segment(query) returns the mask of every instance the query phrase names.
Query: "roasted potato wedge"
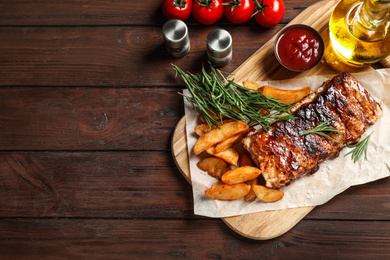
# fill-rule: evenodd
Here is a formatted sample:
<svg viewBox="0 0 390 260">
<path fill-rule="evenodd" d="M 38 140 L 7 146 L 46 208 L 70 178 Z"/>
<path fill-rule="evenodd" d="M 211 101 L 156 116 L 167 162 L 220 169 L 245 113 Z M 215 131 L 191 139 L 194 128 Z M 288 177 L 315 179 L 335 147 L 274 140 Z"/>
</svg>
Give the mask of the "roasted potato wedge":
<svg viewBox="0 0 390 260">
<path fill-rule="evenodd" d="M 219 180 L 221 179 L 222 175 L 231 169 L 228 165 L 223 159 L 215 157 L 208 157 L 204 159 L 197 163 L 197 167 L 202 170 L 207 172 L 210 176 L 217 178 Z"/>
<path fill-rule="evenodd" d="M 257 83 L 250 81 L 243 81 L 243 86 L 249 89 L 256 90 L 261 90 L 262 88 L 262 86 Z"/>
<path fill-rule="evenodd" d="M 231 147 L 236 143 L 238 143 L 242 138 L 242 134 L 238 134 L 238 135 L 233 136 L 225 140 L 220 143 L 218 143 L 215 147 L 215 151 L 218 153 L 222 152 Z"/>
<path fill-rule="evenodd" d="M 236 168 L 235 168 L 229 171 L 224 174 L 223 175 L 221 179 L 224 183 L 231 184 L 243 183 L 250 180 L 257 178 L 261 173 L 260 169 L 250 166 L 244 166 Z"/>
<path fill-rule="evenodd" d="M 211 147 L 206 150 L 209 154 L 222 159 L 229 164 L 234 165 L 232 166 L 237 166 L 237 164 L 239 157 L 239 153 L 233 148 L 229 148 L 224 151 L 220 153 L 218 153 L 215 151 L 215 147 Z"/>
<path fill-rule="evenodd" d="M 263 201 L 268 202 L 275 202 L 283 198 L 284 194 L 282 191 L 268 188 L 264 186 L 260 185 L 253 185 L 252 188 L 255 193 L 257 198 Z"/>
<path fill-rule="evenodd" d="M 231 122 L 225 123 L 220 126 L 220 128 L 216 128 L 198 138 L 194 146 L 194 151 L 195 155 L 198 155 L 207 149 L 235 135 L 241 134 L 249 130 L 249 126 L 245 122 L 241 121 L 233 121 Z"/>
<path fill-rule="evenodd" d="M 259 182 L 258 178 L 257 178 L 250 180 L 245 183 L 251 186 L 251 188 L 247 195 L 245 195 L 245 200 L 247 201 L 251 201 L 255 200 L 256 196 L 256 195 L 253 190 L 252 187 L 254 185 L 258 185 L 259 183 Z"/>
<path fill-rule="evenodd" d="M 210 126 L 207 124 L 201 124 L 196 126 L 195 126 L 194 130 L 197 135 L 200 136 L 201 136 L 205 134 L 210 132 L 211 130 L 216 128 L 216 126 L 212 125 L 210 129 Z"/>
<path fill-rule="evenodd" d="M 204 135 L 204 134 L 208 133 L 212 130 L 219 127 L 213 125 L 209 126 L 208 124 L 201 124 L 196 126 L 195 126 L 194 130 L 197 135 L 200 136 Z M 226 123 L 234 121 L 235 120 L 229 119 L 227 119 L 222 122 L 225 123 Z"/>
<path fill-rule="evenodd" d="M 287 104 L 293 104 L 301 100 L 301 99 L 309 94 L 311 90 L 310 87 L 305 87 L 300 89 L 292 90 L 284 90 L 275 88 L 268 86 L 263 86 L 261 90 L 261 93 L 266 96 L 274 98 L 283 102 Z"/>
<path fill-rule="evenodd" d="M 222 200 L 234 200 L 239 199 L 245 196 L 250 190 L 250 185 L 243 183 L 231 185 L 226 184 L 222 182 L 218 182 L 215 184 L 209 189 L 205 191 L 205 194 L 209 197 L 213 199 Z"/>
</svg>

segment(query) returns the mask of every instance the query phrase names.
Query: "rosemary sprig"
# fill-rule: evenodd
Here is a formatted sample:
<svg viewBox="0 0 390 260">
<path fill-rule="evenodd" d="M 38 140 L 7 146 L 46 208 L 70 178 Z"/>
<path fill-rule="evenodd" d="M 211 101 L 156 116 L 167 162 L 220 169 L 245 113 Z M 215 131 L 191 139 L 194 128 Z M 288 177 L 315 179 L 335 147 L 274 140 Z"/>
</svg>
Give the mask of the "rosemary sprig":
<svg viewBox="0 0 390 260">
<path fill-rule="evenodd" d="M 349 145 L 346 147 L 353 148 L 351 151 L 344 155 L 346 156 L 350 154 L 351 154 L 351 157 L 355 164 L 363 155 L 365 156 L 365 160 L 367 160 L 367 154 L 368 146 L 371 135 L 371 134 L 365 138 L 357 143 L 355 144 Z"/>
<path fill-rule="evenodd" d="M 313 128 L 308 130 L 301 134 L 301 136 L 312 133 L 315 134 L 317 134 L 325 137 L 335 142 L 339 142 L 338 141 L 332 138 L 324 132 L 333 132 L 342 133 L 342 132 L 329 125 L 332 123 L 331 122 L 336 118 L 331 118 L 329 119 L 325 121 Z"/>
<path fill-rule="evenodd" d="M 211 73 L 207 73 L 203 67 L 200 75 L 196 75 L 185 73 L 176 65 L 172 65 L 174 70 L 176 71 L 176 75 L 180 75 L 184 81 L 191 95 L 185 97 L 195 109 L 196 113 L 200 112 L 208 124 L 219 126 L 223 121 L 222 117 L 245 121 L 251 126 L 261 125 L 266 132 L 270 127 L 272 122 L 276 119 L 289 119 L 293 117 L 289 110 L 292 107 L 276 99 L 267 97 L 256 91 L 244 87 L 234 82 L 234 80 L 229 80 L 224 77 L 223 72 L 215 68 L 210 64 Z M 260 110 L 265 110 L 267 113 L 260 113 Z"/>
</svg>

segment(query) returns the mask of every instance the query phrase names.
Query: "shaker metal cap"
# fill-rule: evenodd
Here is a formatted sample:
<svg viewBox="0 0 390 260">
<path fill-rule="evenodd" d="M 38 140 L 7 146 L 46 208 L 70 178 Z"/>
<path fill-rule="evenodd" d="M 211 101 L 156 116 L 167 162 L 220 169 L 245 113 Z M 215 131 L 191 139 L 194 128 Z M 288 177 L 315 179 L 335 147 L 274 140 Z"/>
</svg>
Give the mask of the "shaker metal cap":
<svg viewBox="0 0 390 260">
<path fill-rule="evenodd" d="M 223 58 L 229 55 L 232 51 L 232 38 L 230 34 L 226 30 L 222 29 L 215 29 L 208 34 L 207 39 L 207 50 L 210 55 L 216 58 Z"/>
<path fill-rule="evenodd" d="M 171 19 L 166 22 L 163 26 L 163 34 L 167 47 L 175 49 L 181 48 L 185 46 L 189 40 L 188 31 L 188 29 L 186 25 L 183 21 L 176 19 Z"/>
</svg>

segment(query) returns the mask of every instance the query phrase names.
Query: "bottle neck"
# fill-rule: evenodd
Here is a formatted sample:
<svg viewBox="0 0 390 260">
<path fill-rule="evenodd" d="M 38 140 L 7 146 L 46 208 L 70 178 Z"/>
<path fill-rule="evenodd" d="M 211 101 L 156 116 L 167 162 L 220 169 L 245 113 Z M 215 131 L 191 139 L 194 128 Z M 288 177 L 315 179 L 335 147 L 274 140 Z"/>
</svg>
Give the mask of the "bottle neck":
<svg viewBox="0 0 390 260">
<path fill-rule="evenodd" d="M 362 5 L 360 9 L 360 15 L 361 23 L 366 27 L 371 29 L 381 27 L 386 25 L 388 21 L 388 17 L 390 6 L 390 0 L 365 0 Z"/>
<path fill-rule="evenodd" d="M 390 21 L 389 17 L 390 5 L 390 0 L 364 0 L 362 4 L 358 7 L 353 17 L 349 27 L 352 34 L 356 37 L 362 40 L 367 41 L 378 41 L 386 38 L 389 32 Z"/>
</svg>

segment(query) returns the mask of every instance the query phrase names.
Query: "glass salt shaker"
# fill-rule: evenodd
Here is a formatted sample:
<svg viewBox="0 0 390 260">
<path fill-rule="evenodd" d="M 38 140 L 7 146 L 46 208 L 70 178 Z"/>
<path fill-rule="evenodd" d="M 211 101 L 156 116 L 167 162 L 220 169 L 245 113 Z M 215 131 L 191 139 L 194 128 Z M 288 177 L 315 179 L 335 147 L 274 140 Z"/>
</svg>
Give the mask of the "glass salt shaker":
<svg viewBox="0 0 390 260">
<path fill-rule="evenodd" d="M 223 67 L 230 63 L 232 56 L 232 38 L 230 34 L 226 30 L 222 29 L 215 29 L 208 34 L 207 39 L 207 54 L 210 61 L 217 67 Z"/>
<path fill-rule="evenodd" d="M 185 56 L 189 52 L 190 48 L 190 42 L 188 34 L 188 29 L 186 25 L 183 21 L 176 19 L 171 19 L 164 24 L 162 29 L 166 47 L 170 55 L 176 58 L 180 58 Z"/>
</svg>

